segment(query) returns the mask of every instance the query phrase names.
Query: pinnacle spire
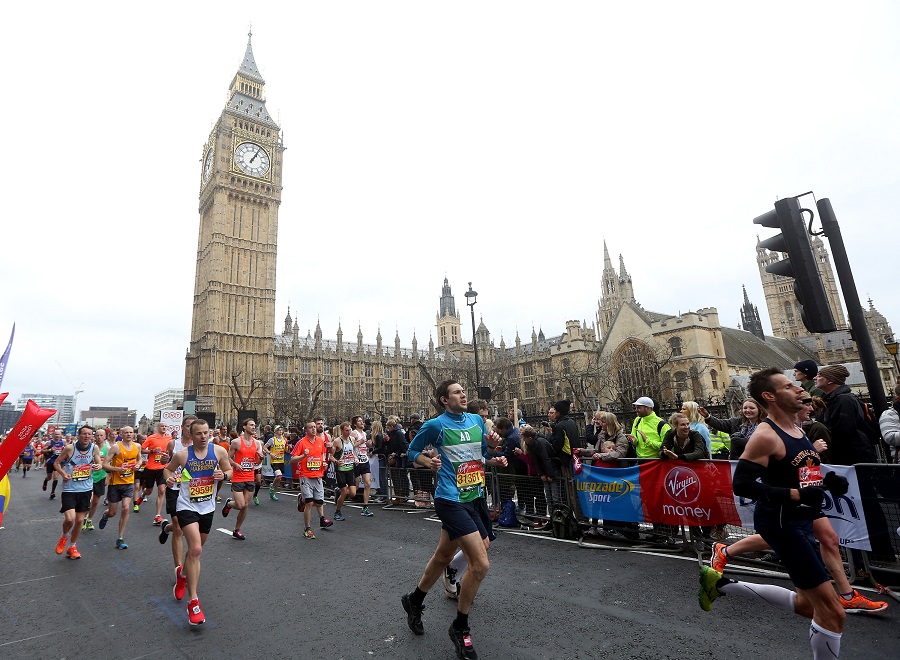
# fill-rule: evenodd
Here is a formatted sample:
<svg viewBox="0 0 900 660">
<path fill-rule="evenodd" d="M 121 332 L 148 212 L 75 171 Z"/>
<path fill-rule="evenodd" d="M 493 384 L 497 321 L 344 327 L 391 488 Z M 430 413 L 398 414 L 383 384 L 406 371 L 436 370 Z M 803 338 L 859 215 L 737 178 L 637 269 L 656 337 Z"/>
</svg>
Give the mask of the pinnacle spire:
<svg viewBox="0 0 900 660">
<path fill-rule="evenodd" d="M 604 238 L 603 244 L 604 258 L 604 270 L 612 270 L 612 266 L 611 261 L 607 247 L 607 245 Z"/>
</svg>

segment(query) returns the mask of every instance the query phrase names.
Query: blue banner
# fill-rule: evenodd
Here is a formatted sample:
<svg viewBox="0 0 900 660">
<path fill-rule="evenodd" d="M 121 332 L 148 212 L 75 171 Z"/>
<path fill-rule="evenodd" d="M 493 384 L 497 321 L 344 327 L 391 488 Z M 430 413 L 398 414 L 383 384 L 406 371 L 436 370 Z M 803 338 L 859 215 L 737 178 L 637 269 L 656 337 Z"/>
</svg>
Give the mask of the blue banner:
<svg viewBox="0 0 900 660">
<path fill-rule="evenodd" d="M 586 517 L 611 521 L 634 522 L 643 522 L 644 518 L 642 509 L 640 491 L 640 470 L 638 466 L 623 468 L 607 468 L 584 465 L 580 474 L 575 477 L 575 485 L 582 511 Z"/>
<path fill-rule="evenodd" d="M 0 358 L 0 385 L 2 385 L 3 376 L 4 376 L 12 346 L 13 342 L 14 335 L 15 329 L 15 325 L 14 323 L 12 330 L 10 338 L 8 345 Z"/>
</svg>

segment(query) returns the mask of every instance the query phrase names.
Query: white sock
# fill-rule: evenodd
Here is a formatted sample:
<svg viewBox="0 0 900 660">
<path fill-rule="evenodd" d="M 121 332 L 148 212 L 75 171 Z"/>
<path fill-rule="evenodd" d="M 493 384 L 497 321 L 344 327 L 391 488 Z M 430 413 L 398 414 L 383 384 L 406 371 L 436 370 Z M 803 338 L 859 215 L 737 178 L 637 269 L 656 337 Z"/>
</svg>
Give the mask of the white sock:
<svg viewBox="0 0 900 660">
<path fill-rule="evenodd" d="M 449 564 L 449 566 L 457 571 L 456 581 L 460 582 L 464 573 L 466 570 L 468 565 L 464 553 L 459 549 L 456 554 Z"/>
<path fill-rule="evenodd" d="M 809 638 L 814 660 L 826 660 L 839 657 L 841 638 L 841 634 L 827 630 L 819 625 L 815 621 L 811 621 L 809 632 Z"/>
<path fill-rule="evenodd" d="M 772 585 L 741 582 L 730 582 L 717 587 L 719 592 L 725 594 L 738 594 L 746 596 L 752 596 L 762 600 L 767 603 L 792 613 L 795 613 L 794 604 L 796 593 L 783 587 Z"/>
</svg>

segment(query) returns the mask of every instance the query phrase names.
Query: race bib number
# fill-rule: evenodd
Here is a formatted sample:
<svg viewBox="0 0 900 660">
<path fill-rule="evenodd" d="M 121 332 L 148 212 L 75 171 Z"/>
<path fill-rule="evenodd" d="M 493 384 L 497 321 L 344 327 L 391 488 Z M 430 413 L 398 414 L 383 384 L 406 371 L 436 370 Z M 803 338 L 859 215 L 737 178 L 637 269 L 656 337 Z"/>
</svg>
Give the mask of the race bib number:
<svg viewBox="0 0 900 660">
<path fill-rule="evenodd" d="M 132 477 L 134 473 L 134 469 L 136 465 L 136 461 L 127 461 L 122 464 L 123 471 L 120 473 L 120 477 L 124 479 Z"/>
<path fill-rule="evenodd" d="M 815 465 L 808 461 L 807 464 L 799 467 L 798 472 L 799 488 L 803 488 L 811 486 L 821 486 L 823 482 L 823 479 L 820 465 Z"/>
<path fill-rule="evenodd" d="M 71 476 L 72 481 L 82 481 L 86 480 L 91 477 L 91 469 L 90 464 L 81 464 L 73 466 Z"/>
<path fill-rule="evenodd" d="M 253 469 L 255 464 L 248 459 L 244 459 L 240 464 L 240 466 L 243 471 L 249 471 Z"/>
<path fill-rule="evenodd" d="M 470 461 L 472 462 L 461 463 L 457 468 L 457 486 L 460 491 L 467 491 L 475 489 L 479 486 L 483 486 L 485 479 L 485 473 L 482 461 Z"/>
<path fill-rule="evenodd" d="M 189 500 L 192 502 L 202 502 L 210 500 L 213 496 L 214 492 L 214 479 L 212 475 L 200 477 L 191 479 L 189 486 Z"/>
<path fill-rule="evenodd" d="M 320 459 L 307 458 L 306 466 L 307 470 L 312 471 L 316 471 L 321 469 L 322 463 Z"/>
<path fill-rule="evenodd" d="M 271 453 L 271 461 L 278 463 L 284 462 L 284 448 L 279 449 L 274 449 Z"/>
</svg>

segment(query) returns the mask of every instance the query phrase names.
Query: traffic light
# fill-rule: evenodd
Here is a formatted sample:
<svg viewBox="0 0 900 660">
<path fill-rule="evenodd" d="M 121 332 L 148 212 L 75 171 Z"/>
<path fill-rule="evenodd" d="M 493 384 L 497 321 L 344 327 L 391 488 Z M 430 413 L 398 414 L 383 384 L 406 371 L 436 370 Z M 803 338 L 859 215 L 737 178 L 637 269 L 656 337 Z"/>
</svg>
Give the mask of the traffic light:
<svg viewBox="0 0 900 660">
<path fill-rule="evenodd" d="M 801 320 L 809 332 L 822 333 L 835 331 L 836 327 L 823 284 L 818 271 L 816 261 L 797 198 L 787 198 L 776 202 L 773 210 L 754 219 L 755 224 L 781 229 L 782 233 L 760 242 L 760 246 L 769 250 L 786 253 L 788 257 L 765 267 L 766 272 L 794 279 L 793 290 L 799 304 Z"/>
</svg>

